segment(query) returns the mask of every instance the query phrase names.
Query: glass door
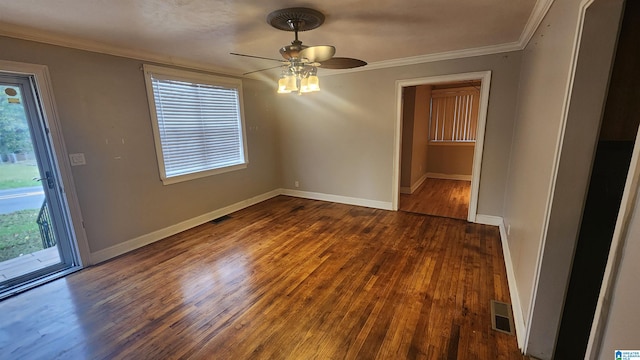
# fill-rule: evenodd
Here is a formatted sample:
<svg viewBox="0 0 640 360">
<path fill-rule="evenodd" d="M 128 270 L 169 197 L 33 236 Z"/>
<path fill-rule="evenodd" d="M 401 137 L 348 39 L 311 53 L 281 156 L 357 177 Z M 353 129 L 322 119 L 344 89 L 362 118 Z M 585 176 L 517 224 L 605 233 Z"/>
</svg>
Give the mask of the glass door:
<svg viewBox="0 0 640 360">
<path fill-rule="evenodd" d="M 72 239 L 68 212 L 59 181 L 60 177 L 49 135 L 49 130 L 45 122 L 35 84 L 32 76 L 0 72 L 0 299 L 13 290 L 34 281 L 78 265 L 78 259 Z"/>
</svg>

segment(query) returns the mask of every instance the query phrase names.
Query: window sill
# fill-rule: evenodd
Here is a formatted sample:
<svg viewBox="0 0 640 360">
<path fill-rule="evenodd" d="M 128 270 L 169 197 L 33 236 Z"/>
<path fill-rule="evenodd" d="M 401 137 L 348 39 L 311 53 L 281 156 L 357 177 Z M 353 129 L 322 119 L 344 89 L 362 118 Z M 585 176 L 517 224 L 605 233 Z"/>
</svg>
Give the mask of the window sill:
<svg viewBox="0 0 640 360">
<path fill-rule="evenodd" d="M 456 142 L 452 141 L 429 141 L 429 146 L 475 146 L 475 141 L 460 141 Z"/>
<path fill-rule="evenodd" d="M 163 177 L 161 178 L 163 185 L 169 185 L 182 182 L 210 176 L 225 173 L 243 169 L 247 168 L 247 163 L 245 163 L 229 166 L 221 168 L 188 174 L 170 177 L 169 178 Z"/>
</svg>

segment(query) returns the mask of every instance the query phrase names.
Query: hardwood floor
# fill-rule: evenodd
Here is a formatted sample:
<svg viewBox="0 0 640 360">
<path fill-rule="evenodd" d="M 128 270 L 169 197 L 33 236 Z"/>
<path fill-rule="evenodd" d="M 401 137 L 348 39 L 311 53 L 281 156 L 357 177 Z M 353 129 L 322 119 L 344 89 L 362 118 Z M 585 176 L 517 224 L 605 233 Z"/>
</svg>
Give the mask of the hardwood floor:
<svg viewBox="0 0 640 360">
<path fill-rule="evenodd" d="M 467 219 L 470 197 L 471 181 L 427 178 L 423 184 L 412 194 L 400 194 L 400 210 L 405 211 L 438 216 L 460 219 Z"/>
<path fill-rule="evenodd" d="M 402 212 L 394 212 L 280 196 L 232 214 L 228 220 L 203 225 L 0 302 L 0 355 L 13 359 L 361 359 L 524 359 L 517 349 L 516 337 L 491 330 L 489 300 L 510 302 L 498 228 L 456 220 Z"/>
</svg>

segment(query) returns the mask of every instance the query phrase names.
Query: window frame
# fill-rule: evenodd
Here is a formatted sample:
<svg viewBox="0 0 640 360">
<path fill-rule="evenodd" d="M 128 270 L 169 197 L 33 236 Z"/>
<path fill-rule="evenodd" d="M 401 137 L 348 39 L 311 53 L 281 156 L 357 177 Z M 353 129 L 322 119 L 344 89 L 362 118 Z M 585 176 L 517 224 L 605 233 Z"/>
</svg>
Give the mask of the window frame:
<svg viewBox="0 0 640 360">
<path fill-rule="evenodd" d="M 143 69 L 153 132 L 155 148 L 160 178 L 163 184 L 167 185 L 239 170 L 247 168 L 249 162 L 248 157 L 247 135 L 245 124 L 242 80 L 234 78 L 217 76 L 190 71 L 170 68 L 152 65 L 144 64 Z M 154 74 L 157 78 L 161 78 L 198 84 L 217 86 L 236 89 L 238 93 L 238 106 L 240 126 L 240 135 L 242 143 L 243 157 L 243 162 L 237 164 L 199 171 L 181 175 L 167 176 L 166 171 L 155 97 L 154 93 L 152 77 Z"/>
</svg>

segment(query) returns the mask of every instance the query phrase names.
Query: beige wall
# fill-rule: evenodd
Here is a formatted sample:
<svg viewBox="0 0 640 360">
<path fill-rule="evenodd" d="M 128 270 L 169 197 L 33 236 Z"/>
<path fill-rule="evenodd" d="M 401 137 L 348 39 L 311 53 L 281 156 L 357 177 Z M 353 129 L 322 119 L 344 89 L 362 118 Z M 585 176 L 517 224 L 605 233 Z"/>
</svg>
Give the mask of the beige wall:
<svg viewBox="0 0 640 360">
<path fill-rule="evenodd" d="M 505 222 L 510 231 L 508 244 L 515 277 L 519 304 L 524 316 L 525 326 L 529 331 L 525 348 L 528 354 L 544 359 L 552 358 L 554 347 L 582 208 L 604 95 L 617 23 L 615 7 L 620 5 L 618 0 L 603 0 L 609 5 L 596 10 L 605 20 L 586 24 L 587 33 L 600 34 L 590 43 L 584 45 L 585 60 L 579 63 L 574 92 L 568 110 L 566 130 L 564 126 L 565 110 L 564 106 L 570 78 L 581 0 L 555 2 L 524 52 L 516 121 L 511 157 L 508 186 L 505 204 Z M 557 161 L 559 166 L 556 173 L 555 165 Z M 563 136 L 562 143 L 557 142 Z M 557 150 L 560 144 L 562 151 Z"/>
<path fill-rule="evenodd" d="M 414 131 L 414 120 L 416 97 L 416 87 L 407 87 L 403 89 L 402 124 L 402 135 L 401 158 L 401 173 L 400 186 L 406 188 L 410 188 L 412 184 L 412 167 Z"/>
<path fill-rule="evenodd" d="M 599 355 L 596 359 L 612 359 L 614 350 L 636 350 L 640 348 L 639 342 L 640 326 L 640 312 L 638 308 L 638 300 L 640 296 L 640 282 L 638 278 L 640 271 L 640 262 L 638 258 L 640 251 L 640 198 L 637 197 L 633 212 L 624 241 L 621 258 L 610 299 L 608 319 L 605 319 L 604 332 Z"/>
<path fill-rule="evenodd" d="M 249 164 L 247 169 L 171 185 L 163 186 L 159 176 L 141 61 L 8 38 L 0 37 L 1 59 L 6 60 L 48 65 L 60 120 L 68 153 L 85 153 L 87 165 L 72 168 L 74 179 L 91 252 L 95 252 L 249 198 L 279 188 L 280 179 L 278 171 L 276 117 L 272 103 L 273 89 L 257 81 L 243 80 L 246 124 L 247 128 Z"/>
<path fill-rule="evenodd" d="M 502 212 L 508 160 L 512 133 L 521 52 L 508 53 L 343 74 L 331 76 L 321 75 L 321 92 L 303 96 L 283 96 L 277 102 L 281 113 L 298 114 L 298 116 L 281 116 L 281 153 L 283 168 L 283 187 L 292 189 L 295 180 L 300 181 L 300 190 L 388 202 L 392 202 L 392 186 L 394 155 L 394 134 L 396 122 L 396 81 L 439 75 L 491 70 L 492 76 L 480 186 L 478 212 L 482 214 L 501 216 Z"/>
<path fill-rule="evenodd" d="M 439 144 L 437 145 L 429 145 L 428 154 L 428 161 L 427 172 L 430 173 L 450 175 L 472 176 L 472 172 L 474 151 L 474 145 L 444 144 Z"/>
<path fill-rule="evenodd" d="M 563 112 L 563 103 L 568 82 L 575 31 L 578 15 L 577 7 L 580 0 L 555 1 L 545 18 L 524 51 L 520 80 L 516 120 L 512 145 L 504 212 L 505 225 L 509 229 L 508 244 L 516 284 L 510 284 L 516 288 L 518 299 L 513 299 L 514 307 L 518 307 L 522 312 L 525 332 L 529 325 L 533 291 L 536 284 L 536 274 L 538 270 L 538 258 L 546 224 L 546 208 L 552 183 L 552 172 L 555 162 L 556 148 Z"/>
<path fill-rule="evenodd" d="M 406 189 L 415 187 L 427 172 L 428 142 L 430 101 L 431 97 L 431 85 L 414 86 L 403 88 L 403 112 L 401 162 L 401 187 Z"/>
<path fill-rule="evenodd" d="M 427 172 L 428 146 L 429 122 L 431 91 L 431 85 L 420 85 L 416 87 L 416 94 L 414 118 L 413 143 L 411 171 L 411 185 L 417 184 Z"/>
<path fill-rule="evenodd" d="M 479 196 L 478 213 L 503 217 L 511 230 L 508 241 L 520 306 L 530 327 L 529 352 L 546 359 L 553 346 L 558 302 L 548 305 L 561 291 L 564 275 L 553 279 L 555 271 L 566 271 L 558 262 L 570 263 L 570 258 L 549 256 L 554 249 L 565 252 L 572 246 L 563 239 L 568 234 L 554 232 L 554 224 L 559 224 L 574 203 L 558 208 L 561 198 L 550 198 L 558 138 L 562 132 L 563 106 L 570 73 L 571 56 L 581 0 L 564 0 L 555 2 L 538 30 L 524 51 L 327 76 L 331 71 L 321 72 L 322 92 L 300 96 L 276 96 L 272 84 L 244 79 L 245 115 L 248 132 L 249 167 L 245 170 L 167 186 L 160 183 L 140 61 L 0 37 L 1 59 L 48 65 L 67 148 L 70 153 L 83 152 L 88 165 L 72 168 L 91 252 L 98 251 L 280 187 L 293 188 L 295 180 L 300 182 L 300 190 L 388 202 L 392 200 L 394 136 L 396 120 L 395 87 L 398 80 L 468 72 L 491 70 L 492 75 Z M 623 332 L 636 329 L 635 325 L 622 323 L 628 309 L 634 309 L 634 296 L 640 293 L 635 276 L 639 271 L 630 256 L 623 259 L 603 351 L 609 349 Z M 568 174 L 572 146 L 579 137 L 566 139 L 558 173 L 558 190 L 570 183 Z M 636 239 L 640 221 L 635 215 L 627 248 L 630 254 L 640 253 Z M 537 284 L 538 254 L 544 253 L 538 288 L 538 298 L 534 299 L 533 290 Z M 549 213 L 550 234 L 544 242 Z M 582 89 L 590 89 L 592 84 L 587 82 Z"/>
</svg>

